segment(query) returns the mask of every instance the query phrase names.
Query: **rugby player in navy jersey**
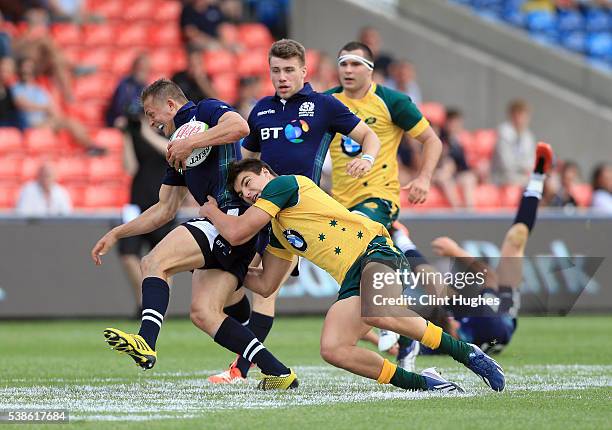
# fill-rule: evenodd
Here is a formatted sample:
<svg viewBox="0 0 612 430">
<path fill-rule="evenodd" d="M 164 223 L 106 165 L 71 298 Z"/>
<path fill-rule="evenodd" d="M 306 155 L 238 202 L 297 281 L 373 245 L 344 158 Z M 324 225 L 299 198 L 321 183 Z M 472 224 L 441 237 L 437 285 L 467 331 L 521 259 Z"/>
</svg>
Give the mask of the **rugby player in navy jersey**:
<svg viewBox="0 0 612 430">
<path fill-rule="evenodd" d="M 276 94 L 261 99 L 254 107 L 248 119 L 250 133 L 242 143 L 242 158 L 259 158 L 267 163 L 279 175 L 304 175 L 319 184 L 323 163 L 331 142 L 337 133 L 347 136 L 362 146 L 362 154 L 346 164 L 346 173 L 354 177 L 361 177 L 371 170 L 380 147 L 380 141 L 376 134 L 341 102 L 332 96 L 314 91 L 306 81 L 305 48 L 294 40 L 283 39 L 274 43 L 269 52 L 270 77 Z M 262 342 L 271 329 L 274 317 L 276 293 L 268 298 L 253 294 L 253 310 L 246 324 Z M 227 370 L 209 378 L 212 383 L 232 383 L 243 382 L 252 363 L 239 356 Z M 249 306 L 243 290 L 239 290 L 232 299 L 229 310 L 235 312 L 238 320 Z M 266 261 L 265 248 L 268 242 L 266 230 L 259 235 L 258 255 L 251 265 L 258 266 L 262 258 L 264 266 Z"/>
<path fill-rule="evenodd" d="M 259 387 L 285 389 L 297 386 L 297 375 L 273 356 L 250 330 L 224 312 L 224 307 L 235 290 L 242 282 L 255 252 L 255 239 L 232 248 L 207 219 L 193 219 L 175 228 L 142 259 L 142 321 L 138 334 L 129 334 L 115 328 L 107 328 L 104 332 L 107 343 L 116 350 L 127 354 L 143 369 L 151 369 L 157 360 L 155 346 L 169 301 L 168 277 L 180 272 L 193 271 L 192 287 L 191 318 L 196 326 L 210 335 L 217 343 L 257 364 L 265 376 Z M 107 253 L 118 239 L 147 233 L 165 224 L 174 217 L 188 192 L 202 205 L 210 194 L 215 197 L 224 212 L 237 216 L 246 209 L 245 204 L 226 188 L 228 165 L 236 158 L 234 142 L 249 134 L 248 123 L 224 102 L 208 98 L 196 105 L 188 100 L 176 83 L 162 78 L 145 89 L 141 96 L 145 113 L 152 126 L 162 130 L 169 137 L 177 128 L 190 121 L 200 121 L 208 124 L 209 130 L 169 143 L 167 158 L 170 164 L 161 185 L 158 202 L 135 219 L 111 230 L 98 241 L 90 253 L 96 265 L 101 265 L 101 256 Z M 205 161 L 191 168 L 187 168 L 185 161 L 194 148 L 211 147 Z"/>
</svg>

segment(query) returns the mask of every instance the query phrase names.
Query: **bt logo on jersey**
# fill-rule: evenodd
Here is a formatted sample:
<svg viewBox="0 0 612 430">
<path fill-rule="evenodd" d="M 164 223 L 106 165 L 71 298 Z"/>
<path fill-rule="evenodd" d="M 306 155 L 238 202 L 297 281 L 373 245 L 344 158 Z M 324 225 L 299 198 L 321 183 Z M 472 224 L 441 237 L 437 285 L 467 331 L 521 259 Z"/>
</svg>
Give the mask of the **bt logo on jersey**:
<svg viewBox="0 0 612 430">
<path fill-rule="evenodd" d="M 262 128 L 260 131 L 261 140 L 278 139 L 280 132 L 284 130 L 284 132 L 286 139 L 293 143 L 300 143 L 304 141 L 304 140 L 300 138 L 302 135 L 310 130 L 310 128 L 307 122 L 303 120 L 293 120 L 283 128 L 284 127 L 270 127 Z"/>
</svg>

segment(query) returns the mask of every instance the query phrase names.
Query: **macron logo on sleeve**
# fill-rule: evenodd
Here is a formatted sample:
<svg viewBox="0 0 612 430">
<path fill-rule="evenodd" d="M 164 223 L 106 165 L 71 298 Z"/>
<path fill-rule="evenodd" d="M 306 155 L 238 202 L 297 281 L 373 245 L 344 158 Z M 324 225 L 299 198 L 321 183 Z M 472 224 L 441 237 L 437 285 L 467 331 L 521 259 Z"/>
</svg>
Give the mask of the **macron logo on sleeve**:
<svg viewBox="0 0 612 430">
<path fill-rule="evenodd" d="M 273 109 L 270 109 L 266 110 L 257 112 L 257 117 L 269 114 L 275 114 L 275 110 Z"/>
</svg>

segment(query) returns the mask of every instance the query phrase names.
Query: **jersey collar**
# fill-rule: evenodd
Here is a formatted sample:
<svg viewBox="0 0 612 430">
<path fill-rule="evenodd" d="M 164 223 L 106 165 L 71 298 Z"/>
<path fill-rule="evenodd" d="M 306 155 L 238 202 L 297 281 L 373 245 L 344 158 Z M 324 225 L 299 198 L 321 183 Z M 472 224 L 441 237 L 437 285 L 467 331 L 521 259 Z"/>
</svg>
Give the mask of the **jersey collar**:
<svg viewBox="0 0 612 430">
<path fill-rule="evenodd" d="M 179 126 L 184 124 L 190 120 L 189 116 L 192 108 L 196 106 L 194 102 L 189 101 L 179 109 L 176 114 L 174 118 L 174 122 L 177 129 Z"/>
<path fill-rule="evenodd" d="M 297 98 L 306 97 L 311 95 L 315 92 L 314 91 L 311 86 L 308 82 L 306 82 L 303 88 L 295 94 L 286 101 L 290 101 Z M 276 94 L 275 93 L 274 97 L 276 101 L 280 101 L 282 99 Z"/>
</svg>

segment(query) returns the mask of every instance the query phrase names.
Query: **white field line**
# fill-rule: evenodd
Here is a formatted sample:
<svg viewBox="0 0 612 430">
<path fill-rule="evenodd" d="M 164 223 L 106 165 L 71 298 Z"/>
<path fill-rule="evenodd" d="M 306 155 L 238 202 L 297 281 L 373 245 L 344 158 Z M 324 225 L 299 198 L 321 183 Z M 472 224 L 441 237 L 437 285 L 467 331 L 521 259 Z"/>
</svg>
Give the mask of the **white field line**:
<svg viewBox="0 0 612 430">
<path fill-rule="evenodd" d="M 268 392 L 256 391 L 256 379 L 246 384 L 219 386 L 208 383 L 205 378 L 216 371 L 147 373 L 146 377 L 127 381 L 121 378 L 55 378 L 31 380 L 24 378 L 5 380 L 0 379 L 0 409 L 22 408 L 61 408 L 70 410 L 71 419 L 93 421 L 140 421 L 199 417 L 210 411 L 228 409 L 264 409 L 339 403 L 368 402 L 386 400 L 422 400 L 440 397 L 456 397 L 457 395 L 435 393 L 407 392 L 391 386 L 381 386 L 376 383 L 328 366 L 307 366 L 294 368 L 302 383 L 298 389 L 284 392 Z M 574 390 L 612 386 L 612 365 L 530 365 L 522 367 L 510 367 L 506 368 L 507 392 Z M 470 372 L 457 366 L 451 369 L 444 369 L 444 376 L 460 384 L 469 392 L 460 396 L 482 396 L 494 393 Z"/>
</svg>

